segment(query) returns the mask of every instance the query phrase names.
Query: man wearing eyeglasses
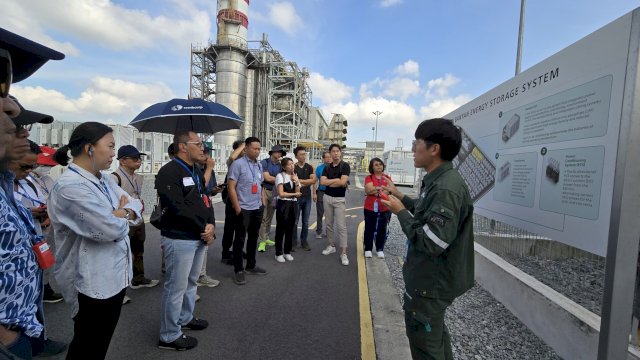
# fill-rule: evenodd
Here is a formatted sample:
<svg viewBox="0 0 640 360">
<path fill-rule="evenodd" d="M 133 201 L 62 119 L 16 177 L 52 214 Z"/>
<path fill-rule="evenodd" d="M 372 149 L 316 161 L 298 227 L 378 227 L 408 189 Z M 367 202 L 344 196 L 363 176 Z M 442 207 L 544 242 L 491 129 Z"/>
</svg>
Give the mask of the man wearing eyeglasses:
<svg viewBox="0 0 640 360">
<path fill-rule="evenodd" d="M 61 60 L 65 55 L 0 28 L 0 128 L 2 140 L 0 144 L 0 226 L 5 231 L 0 240 L 0 257 L 13 271 L 0 271 L 0 344 L 13 354 L 25 359 L 31 359 L 34 354 L 53 355 L 64 351 L 65 345 L 57 342 L 49 341 L 44 335 L 41 297 L 42 293 L 42 274 L 31 246 L 42 240 L 42 236 L 35 233 L 35 225 L 30 211 L 15 199 L 13 191 L 14 174 L 8 170 L 8 161 L 19 159 L 27 153 L 29 146 L 27 139 L 29 135 L 27 127 L 34 122 L 23 123 L 17 118 L 15 124 L 9 119 L 17 117 L 20 113 L 20 109 L 13 99 L 8 98 L 11 83 L 26 79 L 50 59 Z"/>
<path fill-rule="evenodd" d="M 173 350 L 190 350 L 198 345 L 197 339 L 183 334 L 182 329 L 202 330 L 208 327 L 208 321 L 193 317 L 196 299 L 197 283 L 202 265 L 206 247 L 214 243 L 215 219 L 213 208 L 207 193 L 204 175 L 196 163 L 203 155 L 204 146 L 197 134 L 192 131 L 178 131 L 174 137 L 175 156 L 173 160 L 161 168 L 156 177 L 155 184 L 163 213 L 162 217 L 161 242 L 164 252 L 164 258 L 166 270 L 161 312 L 159 348 Z"/>
<path fill-rule="evenodd" d="M 118 149 L 117 158 L 120 165 L 117 170 L 112 173 L 113 178 L 119 186 L 133 198 L 143 201 L 141 195 L 143 183 L 143 178 L 135 173 L 141 166 L 142 162 L 141 157 L 147 155 L 144 153 L 140 153 L 138 149 L 131 145 L 124 145 Z M 136 226 L 130 226 L 129 235 L 133 260 L 133 277 L 130 288 L 135 289 L 146 287 L 150 288 L 158 285 L 159 281 L 145 278 L 143 254 L 144 256 L 144 244 L 146 236 L 144 222 Z M 127 303 L 131 300 L 125 295 L 123 303 Z"/>
</svg>

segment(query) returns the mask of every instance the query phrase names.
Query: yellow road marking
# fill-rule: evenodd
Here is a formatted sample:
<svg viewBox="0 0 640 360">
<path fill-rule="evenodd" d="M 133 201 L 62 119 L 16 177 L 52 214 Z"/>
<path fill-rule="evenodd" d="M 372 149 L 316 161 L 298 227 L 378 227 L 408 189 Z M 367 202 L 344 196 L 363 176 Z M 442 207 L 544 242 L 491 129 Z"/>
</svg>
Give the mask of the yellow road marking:
<svg viewBox="0 0 640 360">
<path fill-rule="evenodd" d="M 371 313 L 367 279 L 363 248 L 364 220 L 358 225 L 357 238 L 357 260 L 358 272 L 359 294 L 360 330 L 361 328 L 361 358 L 364 360 L 376 359 L 376 354 Z"/>
</svg>

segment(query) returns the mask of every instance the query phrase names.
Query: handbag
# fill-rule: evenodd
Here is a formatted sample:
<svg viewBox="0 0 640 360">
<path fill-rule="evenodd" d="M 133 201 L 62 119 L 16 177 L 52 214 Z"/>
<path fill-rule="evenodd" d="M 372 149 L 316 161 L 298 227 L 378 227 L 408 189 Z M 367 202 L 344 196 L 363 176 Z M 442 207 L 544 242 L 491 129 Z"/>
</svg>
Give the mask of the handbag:
<svg viewBox="0 0 640 360">
<path fill-rule="evenodd" d="M 157 200 L 153 210 L 150 216 L 150 223 L 155 227 L 160 230 L 162 230 L 162 218 L 164 214 L 166 211 L 166 209 L 163 209 L 160 203 L 160 199 L 161 198 L 157 197 Z"/>
</svg>

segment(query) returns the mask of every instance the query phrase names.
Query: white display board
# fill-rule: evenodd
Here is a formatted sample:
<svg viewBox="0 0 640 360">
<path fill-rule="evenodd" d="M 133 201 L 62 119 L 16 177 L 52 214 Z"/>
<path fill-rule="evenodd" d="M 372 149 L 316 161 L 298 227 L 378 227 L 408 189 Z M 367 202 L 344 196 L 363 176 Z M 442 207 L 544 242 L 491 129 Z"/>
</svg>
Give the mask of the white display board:
<svg viewBox="0 0 640 360">
<path fill-rule="evenodd" d="M 630 40 L 632 18 L 631 12 L 491 90 L 445 116 L 453 121 L 464 130 L 467 150 L 464 159 L 453 162 L 459 167 L 470 187 L 474 188 L 475 212 L 599 255 L 606 255 L 610 223 L 619 133 Z"/>
</svg>

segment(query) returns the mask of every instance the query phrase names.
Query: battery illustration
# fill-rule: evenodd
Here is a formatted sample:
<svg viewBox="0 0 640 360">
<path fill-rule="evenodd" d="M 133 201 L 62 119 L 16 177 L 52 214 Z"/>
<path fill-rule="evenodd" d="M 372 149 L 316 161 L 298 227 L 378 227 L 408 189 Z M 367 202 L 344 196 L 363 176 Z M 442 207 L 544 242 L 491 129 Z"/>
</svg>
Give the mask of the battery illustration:
<svg viewBox="0 0 640 360">
<path fill-rule="evenodd" d="M 507 161 L 507 162 L 503 164 L 500 168 L 498 172 L 498 182 L 501 182 L 510 175 L 510 171 L 511 163 Z"/>
<path fill-rule="evenodd" d="M 505 143 L 509 141 L 517 131 L 519 129 L 520 121 L 520 117 L 518 114 L 514 114 L 510 119 L 505 125 L 502 130 L 502 139 Z"/>
<path fill-rule="evenodd" d="M 548 160 L 546 168 L 546 177 L 554 183 L 558 183 L 559 182 L 560 170 L 560 164 L 555 158 L 551 157 Z"/>
</svg>

